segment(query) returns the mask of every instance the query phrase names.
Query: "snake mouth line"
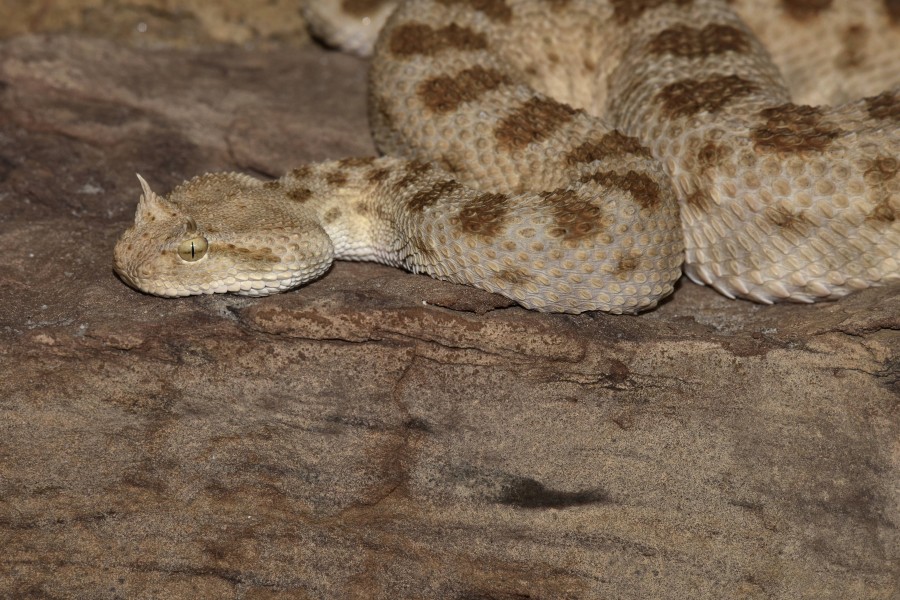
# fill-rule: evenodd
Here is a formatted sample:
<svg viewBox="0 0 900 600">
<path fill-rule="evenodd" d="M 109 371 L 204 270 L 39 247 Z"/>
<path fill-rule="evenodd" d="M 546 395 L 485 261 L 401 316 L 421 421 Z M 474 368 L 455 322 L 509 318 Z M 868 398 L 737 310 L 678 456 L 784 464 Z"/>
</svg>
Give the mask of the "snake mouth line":
<svg viewBox="0 0 900 600">
<path fill-rule="evenodd" d="M 130 287 L 140 292 L 159 297 L 172 298 L 202 295 L 228 293 L 251 296 L 266 296 L 282 292 L 298 286 L 301 283 L 296 276 L 287 273 L 285 278 L 272 278 L 266 279 L 256 278 L 224 280 L 213 281 L 207 284 L 186 286 L 174 286 L 137 277 L 125 271 L 114 267 L 115 274 Z"/>
</svg>

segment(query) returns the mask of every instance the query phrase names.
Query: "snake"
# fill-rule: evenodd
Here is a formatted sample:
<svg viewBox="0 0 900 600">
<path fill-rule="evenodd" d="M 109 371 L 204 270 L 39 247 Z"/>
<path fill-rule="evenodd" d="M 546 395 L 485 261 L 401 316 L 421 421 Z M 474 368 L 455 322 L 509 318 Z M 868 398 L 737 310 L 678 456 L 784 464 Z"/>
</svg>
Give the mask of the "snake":
<svg viewBox="0 0 900 600">
<path fill-rule="evenodd" d="M 115 243 L 114 270 L 125 283 L 142 292 L 165 297 L 220 293 L 262 296 L 295 288 L 324 276 L 335 260 L 372 261 L 501 294 L 528 309 L 550 312 L 634 314 L 652 308 L 672 292 L 681 274 L 726 296 L 762 303 L 831 301 L 856 290 L 900 282 L 900 3 L 892 0 L 407 0 L 398 4 L 376 0 L 322 0 L 306 4 L 307 19 L 325 42 L 370 58 L 368 95 L 369 122 L 379 155 L 307 163 L 271 181 L 236 172 L 208 173 L 190 179 L 164 195 L 155 193 L 143 177 L 134 223 Z"/>
</svg>

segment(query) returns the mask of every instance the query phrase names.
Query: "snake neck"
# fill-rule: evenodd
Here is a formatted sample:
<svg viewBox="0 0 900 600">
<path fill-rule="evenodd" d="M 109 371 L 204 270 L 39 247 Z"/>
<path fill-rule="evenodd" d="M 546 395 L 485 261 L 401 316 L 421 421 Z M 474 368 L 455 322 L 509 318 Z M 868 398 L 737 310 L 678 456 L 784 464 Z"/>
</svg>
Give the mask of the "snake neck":
<svg viewBox="0 0 900 600">
<path fill-rule="evenodd" d="M 369 261 L 402 267 L 410 267 L 408 247 L 412 236 L 416 233 L 410 219 L 403 218 L 403 207 L 416 187 L 422 185 L 421 178 L 438 172 L 425 164 L 391 157 L 355 158 L 305 165 L 288 173 L 274 184 L 283 187 L 284 202 L 303 214 L 311 214 L 330 238 L 334 248 L 334 258 L 340 260 Z"/>
</svg>

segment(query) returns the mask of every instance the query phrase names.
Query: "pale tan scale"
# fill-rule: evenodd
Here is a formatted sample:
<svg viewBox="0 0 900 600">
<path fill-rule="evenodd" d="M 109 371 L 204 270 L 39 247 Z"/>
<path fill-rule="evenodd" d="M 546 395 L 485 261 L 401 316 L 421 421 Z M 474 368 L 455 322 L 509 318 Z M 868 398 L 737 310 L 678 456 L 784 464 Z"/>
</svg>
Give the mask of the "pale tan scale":
<svg viewBox="0 0 900 600">
<path fill-rule="evenodd" d="M 334 259 L 376 261 L 501 293 L 532 309 L 565 312 L 593 310 L 634 313 L 655 306 L 682 273 L 727 295 L 767 303 L 783 300 L 810 302 L 900 280 L 900 12 L 892 0 L 425 0 L 408 0 L 396 8 L 387 0 L 307 0 L 303 10 L 314 30 L 328 42 L 363 55 L 375 50 L 370 77 L 370 121 L 382 158 L 354 158 L 300 167 L 274 183 L 235 174 L 206 175 L 194 179 L 161 198 L 145 182 L 135 221 L 116 246 L 115 269 L 131 286 L 163 297 L 226 291 L 258 296 L 286 290 L 322 275 Z"/>
</svg>

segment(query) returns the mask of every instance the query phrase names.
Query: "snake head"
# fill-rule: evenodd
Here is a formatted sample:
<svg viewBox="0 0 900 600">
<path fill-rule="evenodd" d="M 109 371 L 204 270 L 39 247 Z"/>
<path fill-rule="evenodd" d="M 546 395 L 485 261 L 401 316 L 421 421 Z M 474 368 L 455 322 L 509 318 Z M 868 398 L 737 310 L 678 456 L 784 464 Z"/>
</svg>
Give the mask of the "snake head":
<svg viewBox="0 0 900 600">
<path fill-rule="evenodd" d="M 301 209 L 285 206 L 283 199 L 270 192 L 263 182 L 241 174 L 206 174 L 183 184 L 166 197 L 154 193 L 147 182 L 138 174 L 142 189 L 133 226 L 126 230 L 117 242 L 114 253 L 114 271 L 131 287 L 150 294 L 168 297 L 231 292 L 243 295 L 261 296 L 287 290 L 317 278 L 329 268 L 334 256 L 333 243 L 315 219 Z"/>
</svg>

